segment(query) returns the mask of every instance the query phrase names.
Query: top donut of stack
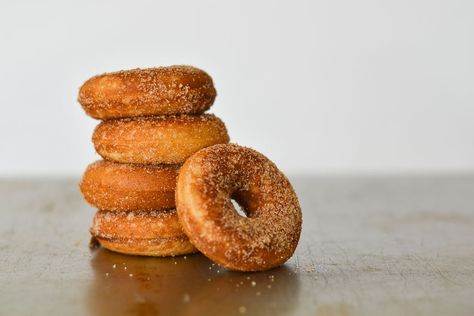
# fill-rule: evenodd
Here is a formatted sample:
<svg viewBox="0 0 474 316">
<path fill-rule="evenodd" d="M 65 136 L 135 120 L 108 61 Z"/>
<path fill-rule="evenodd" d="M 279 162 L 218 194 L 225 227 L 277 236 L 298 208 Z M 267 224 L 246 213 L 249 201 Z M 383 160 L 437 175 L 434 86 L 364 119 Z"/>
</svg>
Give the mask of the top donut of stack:
<svg viewBox="0 0 474 316">
<path fill-rule="evenodd" d="M 135 69 L 103 74 L 93 77 L 85 82 L 80 89 L 78 100 L 88 115 L 94 118 L 102 120 L 131 117 L 180 114 L 200 114 L 209 109 L 215 100 L 216 94 L 212 79 L 206 72 L 194 67 L 180 65 L 145 69 Z"/>
</svg>

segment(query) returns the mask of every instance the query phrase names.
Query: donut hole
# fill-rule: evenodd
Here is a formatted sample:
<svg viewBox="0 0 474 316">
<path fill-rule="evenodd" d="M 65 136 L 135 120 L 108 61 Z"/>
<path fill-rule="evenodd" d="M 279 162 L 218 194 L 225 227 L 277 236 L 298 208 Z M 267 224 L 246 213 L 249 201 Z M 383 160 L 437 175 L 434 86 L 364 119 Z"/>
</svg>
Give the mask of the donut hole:
<svg viewBox="0 0 474 316">
<path fill-rule="evenodd" d="M 242 206 L 240 205 L 238 201 L 233 198 L 231 198 L 231 202 L 235 210 L 239 216 L 247 218 L 248 217 L 246 212 Z"/>
</svg>

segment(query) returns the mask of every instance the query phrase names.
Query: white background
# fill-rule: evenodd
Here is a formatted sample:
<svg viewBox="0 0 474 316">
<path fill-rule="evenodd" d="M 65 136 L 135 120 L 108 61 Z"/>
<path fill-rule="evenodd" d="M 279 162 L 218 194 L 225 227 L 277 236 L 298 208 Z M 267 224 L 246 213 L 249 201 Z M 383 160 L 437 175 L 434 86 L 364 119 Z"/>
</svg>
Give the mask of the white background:
<svg viewBox="0 0 474 316">
<path fill-rule="evenodd" d="M 99 73 L 129 68 L 176 64 L 191 64 L 202 68 L 212 75 L 218 92 L 218 97 L 212 111 L 225 121 L 233 141 L 255 148 L 270 157 L 285 171 L 291 173 L 333 173 L 460 172 L 474 170 L 474 1 L 334 1 L 96 1 L 0 1 L 0 176 L 80 175 L 88 163 L 98 158 L 90 141 L 96 121 L 86 116 L 76 101 L 78 88 L 89 77 Z"/>
</svg>

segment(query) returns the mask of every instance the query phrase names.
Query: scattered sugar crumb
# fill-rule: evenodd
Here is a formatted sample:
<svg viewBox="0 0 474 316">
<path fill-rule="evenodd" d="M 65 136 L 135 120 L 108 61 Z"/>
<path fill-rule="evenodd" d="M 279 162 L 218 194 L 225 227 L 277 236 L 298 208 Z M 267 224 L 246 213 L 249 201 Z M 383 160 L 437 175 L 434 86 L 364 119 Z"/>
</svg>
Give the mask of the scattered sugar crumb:
<svg viewBox="0 0 474 316">
<path fill-rule="evenodd" d="M 189 294 L 185 293 L 183 296 L 183 302 L 186 303 L 190 302 L 191 297 L 190 296 Z"/>
</svg>

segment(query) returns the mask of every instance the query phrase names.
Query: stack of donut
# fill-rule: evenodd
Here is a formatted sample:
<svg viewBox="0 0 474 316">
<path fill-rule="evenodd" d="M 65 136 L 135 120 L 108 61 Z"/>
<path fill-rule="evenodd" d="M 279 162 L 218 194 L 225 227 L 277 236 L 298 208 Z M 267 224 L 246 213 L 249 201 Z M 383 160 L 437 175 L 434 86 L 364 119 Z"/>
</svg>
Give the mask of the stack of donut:
<svg viewBox="0 0 474 316">
<path fill-rule="evenodd" d="M 88 80 L 80 89 L 79 100 L 87 114 L 102 121 L 95 130 L 93 140 L 96 151 L 105 159 L 92 164 L 87 168 L 80 185 L 81 191 L 88 202 L 99 209 L 94 218 L 91 230 L 94 239 L 104 247 L 121 253 L 152 256 L 172 256 L 199 251 L 215 262 L 230 269 L 242 271 L 258 271 L 273 268 L 287 261 L 295 251 L 301 233 L 302 215 L 297 196 L 289 181 L 273 162 L 255 150 L 228 143 L 229 139 L 224 123 L 215 116 L 203 113 L 213 104 L 216 94 L 211 77 L 201 70 L 188 66 L 173 66 L 123 71 L 96 76 Z M 231 201 L 238 202 L 246 216 L 239 214 Z"/>
<path fill-rule="evenodd" d="M 98 209 L 91 228 L 91 234 L 104 247 L 121 253 L 154 256 L 171 256 L 190 253 L 197 251 L 186 235 L 178 219 L 175 200 L 176 183 L 179 169 L 188 157 L 201 149 L 212 145 L 228 143 L 229 139 L 224 123 L 214 115 L 204 113 L 214 103 L 216 92 L 211 77 L 202 70 L 189 66 L 171 66 L 157 68 L 128 70 L 96 76 L 86 81 L 80 89 L 78 100 L 88 115 L 102 121 L 96 128 L 92 138 L 96 151 L 104 159 L 90 164 L 82 177 L 80 188 L 86 201 Z"/>
</svg>

